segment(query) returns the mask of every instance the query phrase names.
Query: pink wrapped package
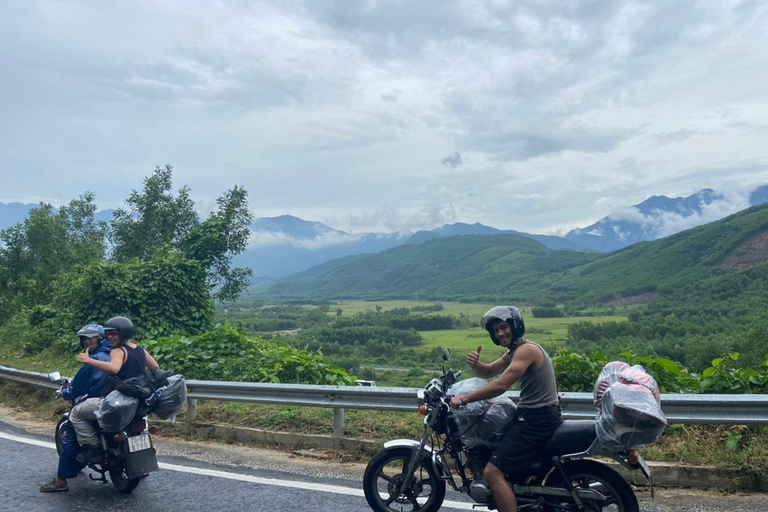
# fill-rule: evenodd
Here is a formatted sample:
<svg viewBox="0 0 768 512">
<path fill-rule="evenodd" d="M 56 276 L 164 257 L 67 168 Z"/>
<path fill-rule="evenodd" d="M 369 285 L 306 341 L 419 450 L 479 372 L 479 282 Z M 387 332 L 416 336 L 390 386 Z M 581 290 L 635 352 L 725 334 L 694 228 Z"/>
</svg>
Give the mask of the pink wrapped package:
<svg viewBox="0 0 768 512">
<path fill-rule="evenodd" d="M 608 449 L 619 451 L 653 443 L 662 435 L 667 423 L 665 416 L 660 406 L 660 395 L 657 383 L 640 365 L 630 366 L 622 362 L 611 362 L 604 367 L 596 383 L 593 400 L 599 411 L 596 428 L 599 441 Z"/>
</svg>

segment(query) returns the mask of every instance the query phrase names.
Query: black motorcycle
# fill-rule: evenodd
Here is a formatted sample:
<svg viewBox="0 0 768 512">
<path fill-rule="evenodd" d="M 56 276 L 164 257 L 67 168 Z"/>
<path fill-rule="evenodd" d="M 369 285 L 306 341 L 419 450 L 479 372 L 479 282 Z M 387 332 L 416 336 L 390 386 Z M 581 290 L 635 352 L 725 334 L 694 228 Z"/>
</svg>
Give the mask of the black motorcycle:
<svg viewBox="0 0 768 512">
<path fill-rule="evenodd" d="M 467 448 L 462 442 L 462 435 L 449 404 L 448 390 L 457 380 L 461 372 L 446 371 L 444 365 L 441 377 L 433 379 L 418 395 L 422 403 L 420 413 L 425 416 L 421 441 L 403 439 L 393 440 L 384 444 L 384 449 L 374 456 L 366 468 L 363 482 L 365 497 L 370 507 L 377 512 L 401 512 L 406 511 L 437 512 L 444 501 L 447 482 L 457 491 L 467 494 L 477 503 L 473 506 L 484 506 L 492 510 L 496 508 L 491 491 L 483 477 L 483 470 L 493 451 L 484 447 Z M 603 462 L 590 458 L 598 455 L 612 458 L 631 470 L 639 469 L 650 483 L 653 497 L 653 484 L 650 470 L 636 449 L 616 453 L 603 450 L 597 439 L 594 420 L 565 420 L 542 450 L 539 459 L 529 467 L 523 484 L 512 485 L 520 511 L 538 511 L 639 512 L 638 501 L 631 487 L 621 475 Z M 450 353 L 447 349 L 443 359 L 450 360 Z"/>
<path fill-rule="evenodd" d="M 105 432 L 95 423 L 99 435 L 100 445 L 103 451 L 103 462 L 86 465 L 100 476 L 88 475 L 92 480 L 107 483 L 107 473 L 116 490 L 122 493 L 131 493 L 139 484 L 142 478 L 152 472 L 159 470 L 155 450 L 151 438 L 157 431 L 157 427 L 149 427 L 147 417 L 151 409 L 151 403 L 144 400 L 139 407 L 133 418 L 123 430 L 118 432 Z M 57 451 L 60 455 L 64 435 L 63 426 L 69 419 L 69 411 L 65 411 L 61 416 L 57 423 L 55 431 L 55 443 Z M 68 379 L 62 379 L 57 372 L 49 375 L 50 379 L 61 384 L 60 388 L 55 395 L 60 398 L 62 390 L 69 384 Z M 75 404 L 70 401 L 70 408 Z"/>
</svg>

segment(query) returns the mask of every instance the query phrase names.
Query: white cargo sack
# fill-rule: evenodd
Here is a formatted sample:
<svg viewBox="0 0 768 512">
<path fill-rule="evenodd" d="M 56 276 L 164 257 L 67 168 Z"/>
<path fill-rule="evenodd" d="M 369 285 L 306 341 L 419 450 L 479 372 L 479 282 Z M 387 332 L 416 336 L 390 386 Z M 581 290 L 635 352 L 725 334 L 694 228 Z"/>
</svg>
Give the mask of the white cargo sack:
<svg viewBox="0 0 768 512">
<path fill-rule="evenodd" d="M 467 448 L 481 447 L 479 446 L 495 449 L 511 426 L 517 415 L 517 407 L 510 398 L 501 395 L 493 398 L 469 403 L 462 408 L 452 410 L 453 416 L 458 424 L 459 432 L 463 432 L 462 442 Z M 478 378 L 471 378 L 456 383 L 447 391 L 451 395 L 465 395 L 483 387 L 488 381 Z"/>
<path fill-rule="evenodd" d="M 595 387 L 594 402 L 599 411 L 596 424 L 596 431 L 599 442 L 608 450 L 619 451 L 650 444 L 658 440 L 667 425 L 666 419 L 660 405 L 660 395 L 656 381 L 639 365 L 632 366 L 619 362 L 611 362 L 602 370 Z"/>
<path fill-rule="evenodd" d="M 153 413 L 162 419 L 173 421 L 176 415 L 183 406 L 187 397 L 186 383 L 182 375 L 176 375 L 168 376 L 168 385 L 156 390 L 159 396 L 156 404 L 153 409 Z"/>
<path fill-rule="evenodd" d="M 101 428 L 106 432 L 118 432 L 124 429 L 135 416 L 139 399 L 129 397 L 116 390 L 111 392 L 101 401 L 99 409 L 94 413 Z"/>
</svg>

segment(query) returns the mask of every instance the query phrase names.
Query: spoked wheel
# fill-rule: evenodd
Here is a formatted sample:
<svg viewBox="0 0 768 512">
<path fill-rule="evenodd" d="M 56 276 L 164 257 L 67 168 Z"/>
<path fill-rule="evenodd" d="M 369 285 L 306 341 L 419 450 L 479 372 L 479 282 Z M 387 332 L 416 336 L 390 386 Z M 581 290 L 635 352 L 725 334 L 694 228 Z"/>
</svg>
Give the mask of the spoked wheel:
<svg viewBox="0 0 768 512">
<path fill-rule="evenodd" d="M 412 450 L 405 448 L 395 448 L 381 451 L 371 460 L 366 469 L 363 482 L 366 499 L 370 507 L 377 512 L 436 512 L 441 506 L 445 497 L 446 487 L 445 481 L 438 479 L 431 465 L 419 464 L 414 471 L 411 486 L 407 489 L 402 489 L 401 485 L 405 479 L 410 459 L 413 454 Z"/>
<path fill-rule="evenodd" d="M 623 477 L 608 467 L 598 462 L 587 460 L 568 462 L 565 467 L 571 483 L 581 489 L 594 491 L 594 496 L 582 497 L 585 510 L 589 512 L 639 512 L 639 506 L 633 490 Z M 546 485 L 562 487 L 563 483 L 561 477 L 555 470 L 549 478 Z M 562 510 L 563 506 L 570 504 L 575 507 L 574 501 L 558 498 L 551 510 Z"/>
<path fill-rule="evenodd" d="M 109 471 L 110 478 L 115 489 L 122 493 L 127 494 L 132 492 L 137 487 L 141 480 L 141 476 L 133 478 L 128 478 L 126 468 L 122 463 L 120 466 L 114 467 L 110 467 L 108 471 Z"/>
</svg>

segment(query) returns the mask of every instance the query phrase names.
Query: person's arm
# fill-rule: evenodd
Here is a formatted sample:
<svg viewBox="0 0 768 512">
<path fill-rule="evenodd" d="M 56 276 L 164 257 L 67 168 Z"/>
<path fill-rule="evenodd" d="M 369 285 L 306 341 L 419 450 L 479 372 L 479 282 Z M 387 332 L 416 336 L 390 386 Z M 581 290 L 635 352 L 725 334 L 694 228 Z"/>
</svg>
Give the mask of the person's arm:
<svg viewBox="0 0 768 512">
<path fill-rule="evenodd" d="M 78 354 L 77 361 L 83 363 L 88 364 L 97 369 L 109 375 L 114 375 L 118 373 L 124 363 L 126 355 L 124 350 L 117 348 L 110 351 L 110 361 L 108 362 L 92 359 L 87 352 Z"/>
<path fill-rule="evenodd" d="M 509 361 L 507 353 L 501 356 L 501 357 L 491 363 L 484 363 L 479 360 L 479 358 L 482 346 L 478 345 L 477 350 L 469 353 L 467 357 L 467 362 L 470 367 L 477 377 L 486 379 L 498 375 L 503 372 Z"/>
<path fill-rule="evenodd" d="M 152 370 L 159 367 L 159 365 L 153 357 L 152 357 L 145 349 L 147 369 Z"/>
<path fill-rule="evenodd" d="M 507 391 L 513 384 L 519 380 L 530 366 L 536 364 L 540 356 L 540 352 L 534 345 L 523 345 L 516 349 L 511 362 L 498 379 L 490 382 L 481 388 L 462 396 L 456 396 L 451 399 L 451 406 L 454 407 L 481 400 L 492 398 L 500 395 Z"/>
</svg>

